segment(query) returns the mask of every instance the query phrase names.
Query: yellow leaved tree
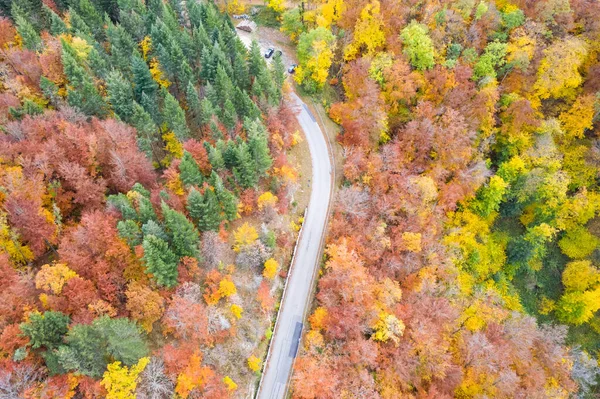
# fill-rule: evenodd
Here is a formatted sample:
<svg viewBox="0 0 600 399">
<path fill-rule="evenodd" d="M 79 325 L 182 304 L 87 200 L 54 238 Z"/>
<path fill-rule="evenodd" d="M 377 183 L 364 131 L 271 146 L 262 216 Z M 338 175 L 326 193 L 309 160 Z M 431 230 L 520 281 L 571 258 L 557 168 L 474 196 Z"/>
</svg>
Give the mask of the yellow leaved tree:
<svg viewBox="0 0 600 399">
<path fill-rule="evenodd" d="M 121 364 L 121 362 L 117 361 L 109 364 L 101 382 L 107 392 L 106 399 L 131 399 L 135 398 L 135 391 L 139 374 L 143 371 L 150 360 L 146 357 L 139 359 L 138 363 L 130 368 Z"/>
<path fill-rule="evenodd" d="M 380 4 L 378 0 L 374 0 L 367 4 L 362 10 L 358 21 L 355 26 L 353 37 L 353 42 L 346 46 L 344 53 L 344 58 L 349 61 L 356 58 L 362 52 L 368 56 L 375 54 L 376 50 L 385 44 L 385 36 L 383 30 L 383 20 L 380 11 Z"/>
<path fill-rule="evenodd" d="M 78 277 L 77 273 L 70 269 L 67 265 L 60 263 L 52 265 L 44 264 L 35 277 L 36 288 L 41 289 L 47 292 L 50 292 L 57 295 L 61 293 L 64 285 L 67 281 L 75 277 Z"/>
<path fill-rule="evenodd" d="M 258 239 L 258 234 L 255 228 L 251 226 L 246 222 L 241 226 L 234 232 L 234 241 L 235 239 L 234 250 L 238 253 L 243 247 L 251 244 Z"/>
<path fill-rule="evenodd" d="M 279 266 L 278 262 L 275 259 L 271 258 L 266 261 L 264 265 L 263 276 L 268 279 L 271 280 L 274 278 L 277 272 Z"/>
</svg>

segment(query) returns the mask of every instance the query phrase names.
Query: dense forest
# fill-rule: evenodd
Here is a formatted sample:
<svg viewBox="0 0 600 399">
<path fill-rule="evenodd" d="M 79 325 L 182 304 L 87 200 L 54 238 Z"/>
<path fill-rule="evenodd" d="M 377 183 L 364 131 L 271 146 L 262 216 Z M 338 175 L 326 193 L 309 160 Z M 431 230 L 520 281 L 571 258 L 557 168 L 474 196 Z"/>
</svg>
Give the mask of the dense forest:
<svg viewBox="0 0 600 399">
<path fill-rule="evenodd" d="M 288 158 L 289 150 L 301 140 L 295 131 L 294 111 L 283 102 L 285 69 L 279 55 L 268 66 L 256 42 L 248 50 L 238 38 L 229 17 L 211 3 L 151 0 L 60 0 L 0 1 L 0 98 L 0 398 L 227 398 L 253 390 L 271 331 L 271 319 L 304 209 L 295 209 L 298 172 Z"/>
<path fill-rule="evenodd" d="M 301 165 L 310 162 L 295 155 L 303 140 L 287 93 L 292 89 L 319 104 L 338 127 L 336 148 L 341 176 L 332 207 L 323 260 L 289 391 L 294 398 L 592 398 L 600 394 L 600 137 L 600 3 L 594 0 L 266 0 L 263 6 L 241 0 L 0 0 L 0 398 L 139 398 L 144 399 L 249 397 L 256 389 L 304 209 Z M 294 47 L 298 66 L 287 73 L 281 51 L 267 62 L 256 40 L 246 47 L 236 32 L 232 15 L 248 11 L 261 25 L 278 28 Z"/>
<path fill-rule="evenodd" d="M 328 0 L 308 3 L 281 14 L 281 27 L 297 44 L 299 67 L 295 78 L 302 88 L 322 99 L 332 119 L 340 125 L 339 142 L 343 149 L 343 183 L 334 206 L 324 266 L 301 357 L 296 363 L 293 387 L 296 398 L 543 398 L 592 397 L 597 390 L 600 341 L 600 251 L 599 139 L 597 133 L 600 81 L 600 2 L 581 0 L 498 0 L 494 1 Z"/>
</svg>

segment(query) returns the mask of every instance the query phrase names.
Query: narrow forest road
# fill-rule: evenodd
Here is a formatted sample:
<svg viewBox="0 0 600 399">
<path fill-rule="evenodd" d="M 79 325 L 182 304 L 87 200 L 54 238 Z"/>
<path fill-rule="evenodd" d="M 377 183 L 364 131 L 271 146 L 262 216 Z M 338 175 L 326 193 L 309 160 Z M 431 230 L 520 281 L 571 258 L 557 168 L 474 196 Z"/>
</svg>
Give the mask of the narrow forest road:
<svg viewBox="0 0 600 399">
<path fill-rule="evenodd" d="M 294 262 L 291 268 L 267 358 L 265 367 L 257 395 L 258 399 L 279 399 L 285 396 L 292 371 L 293 361 L 298 351 L 304 320 L 304 316 L 311 302 L 312 286 L 321 258 L 322 245 L 333 187 L 332 165 L 326 139 L 314 117 L 307 107 L 295 93 L 291 93 L 291 98 L 299 109 L 297 117 L 309 146 L 312 162 L 311 194 L 307 212 L 297 246 Z"/>
</svg>

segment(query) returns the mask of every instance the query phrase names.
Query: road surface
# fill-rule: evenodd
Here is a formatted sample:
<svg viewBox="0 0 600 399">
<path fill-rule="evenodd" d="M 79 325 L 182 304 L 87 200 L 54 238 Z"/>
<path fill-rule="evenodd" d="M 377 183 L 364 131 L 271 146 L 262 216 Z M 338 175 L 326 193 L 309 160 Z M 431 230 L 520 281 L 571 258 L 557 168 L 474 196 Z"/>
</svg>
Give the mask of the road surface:
<svg viewBox="0 0 600 399">
<path fill-rule="evenodd" d="M 298 350 L 305 314 L 310 302 L 312 283 L 321 259 L 321 243 L 325 230 L 329 205 L 333 184 L 331 163 L 326 139 L 314 117 L 303 102 L 292 92 L 291 97 L 300 111 L 297 118 L 304 132 L 310 151 L 312 162 L 311 194 L 307 212 L 297 246 L 295 258 L 288 277 L 286 290 L 281 305 L 265 368 L 257 396 L 258 399 L 279 399 L 285 396 L 292 369 L 293 362 Z"/>
</svg>

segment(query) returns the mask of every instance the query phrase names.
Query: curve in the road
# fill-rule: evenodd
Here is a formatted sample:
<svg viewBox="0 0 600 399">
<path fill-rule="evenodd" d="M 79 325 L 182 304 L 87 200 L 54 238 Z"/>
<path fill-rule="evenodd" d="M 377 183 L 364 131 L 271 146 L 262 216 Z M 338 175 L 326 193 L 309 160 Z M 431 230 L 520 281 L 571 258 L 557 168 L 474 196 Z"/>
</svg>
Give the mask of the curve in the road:
<svg viewBox="0 0 600 399">
<path fill-rule="evenodd" d="M 299 109 L 297 117 L 309 147 L 312 163 L 311 194 L 308 207 L 284 291 L 273 334 L 257 394 L 257 399 L 279 399 L 285 397 L 302 334 L 304 319 L 310 303 L 313 284 L 320 261 L 333 187 L 333 167 L 327 140 L 309 109 L 295 93 L 291 93 L 291 99 Z"/>
</svg>

